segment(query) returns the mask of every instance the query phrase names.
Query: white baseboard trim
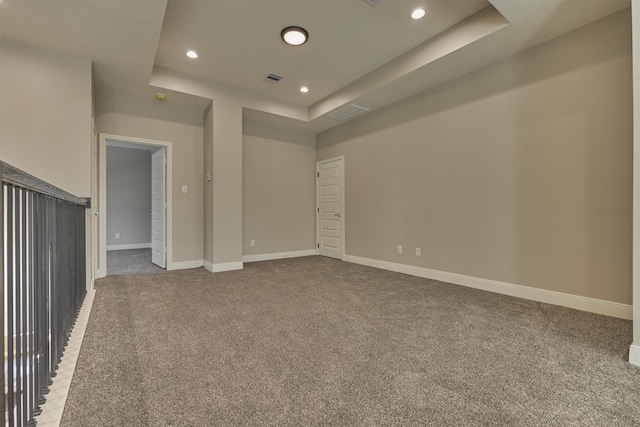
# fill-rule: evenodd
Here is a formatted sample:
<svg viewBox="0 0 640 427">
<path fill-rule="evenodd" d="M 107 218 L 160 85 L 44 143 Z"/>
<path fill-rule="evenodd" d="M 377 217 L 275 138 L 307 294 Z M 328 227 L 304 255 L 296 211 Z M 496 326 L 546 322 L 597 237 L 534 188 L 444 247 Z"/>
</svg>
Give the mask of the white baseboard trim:
<svg viewBox="0 0 640 427">
<path fill-rule="evenodd" d="M 84 301 L 80 310 L 65 350 L 49 392 L 46 397 L 46 401 L 41 407 L 42 413 L 35 418 L 39 427 L 55 427 L 60 425 L 65 405 L 81 347 L 95 295 L 95 291 L 87 291 Z"/>
<path fill-rule="evenodd" d="M 252 255 L 247 255 L 243 256 L 243 262 L 255 262 L 286 258 L 303 257 L 308 256 L 317 255 L 317 249 L 310 249 L 308 250 L 304 250 L 284 252 L 273 253 Z"/>
<path fill-rule="evenodd" d="M 197 268 L 203 267 L 203 260 L 194 260 L 190 261 L 173 262 L 167 265 L 167 270 L 171 271 L 174 270 L 188 269 Z"/>
<path fill-rule="evenodd" d="M 632 319 L 632 306 L 624 304 L 541 289 L 492 280 L 407 265 L 349 255 L 345 255 L 344 261 L 411 275 L 497 293 L 530 300 L 594 313 L 628 320 Z"/>
<path fill-rule="evenodd" d="M 640 345 L 636 345 L 632 344 L 630 347 L 629 356 L 629 363 L 639 366 L 640 366 Z"/>
<path fill-rule="evenodd" d="M 243 269 L 243 262 L 233 262 L 227 263 L 213 264 L 207 261 L 204 261 L 204 268 L 209 271 L 213 273 L 219 272 L 223 272 Z"/>
<path fill-rule="evenodd" d="M 107 245 L 106 247 L 107 251 L 120 250 L 142 249 L 152 248 L 151 247 L 151 243 L 140 243 L 139 244 L 135 244 L 113 245 Z"/>
</svg>

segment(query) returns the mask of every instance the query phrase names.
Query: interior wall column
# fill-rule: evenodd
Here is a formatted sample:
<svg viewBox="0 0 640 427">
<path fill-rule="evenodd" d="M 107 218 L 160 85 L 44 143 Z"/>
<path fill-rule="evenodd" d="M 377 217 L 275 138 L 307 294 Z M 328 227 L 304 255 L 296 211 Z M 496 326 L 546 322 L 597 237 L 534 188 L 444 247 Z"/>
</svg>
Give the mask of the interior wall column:
<svg viewBox="0 0 640 427">
<path fill-rule="evenodd" d="M 630 348 L 629 357 L 630 363 L 640 366 L 640 0 L 632 0 L 632 8 L 633 76 L 633 143 L 634 149 L 633 174 L 633 263 L 633 342 Z"/>
<path fill-rule="evenodd" d="M 211 180 L 205 182 L 205 203 L 210 203 L 205 209 L 205 268 L 213 272 L 243 269 L 242 256 L 242 105 L 238 100 L 220 95 L 215 98 L 205 114 L 205 135 L 204 139 L 205 175 L 209 175 Z"/>
</svg>

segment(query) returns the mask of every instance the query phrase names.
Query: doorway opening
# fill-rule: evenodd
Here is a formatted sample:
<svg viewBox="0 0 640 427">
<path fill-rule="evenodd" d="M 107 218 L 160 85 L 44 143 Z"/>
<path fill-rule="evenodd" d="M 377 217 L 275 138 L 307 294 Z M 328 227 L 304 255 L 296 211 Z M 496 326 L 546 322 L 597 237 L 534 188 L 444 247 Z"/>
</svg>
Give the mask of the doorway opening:
<svg viewBox="0 0 640 427">
<path fill-rule="evenodd" d="M 99 157 L 99 240 L 99 248 L 98 277 L 115 274 L 128 274 L 158 272 L 171 269 L 172 262 L 171 243 L 172 229 L 171 224 L 172 208 L 170 188 L 172 184 L 171 163 L 172 151 L 170 142 L 102 134 L 100 138 Z"/>
</svg>

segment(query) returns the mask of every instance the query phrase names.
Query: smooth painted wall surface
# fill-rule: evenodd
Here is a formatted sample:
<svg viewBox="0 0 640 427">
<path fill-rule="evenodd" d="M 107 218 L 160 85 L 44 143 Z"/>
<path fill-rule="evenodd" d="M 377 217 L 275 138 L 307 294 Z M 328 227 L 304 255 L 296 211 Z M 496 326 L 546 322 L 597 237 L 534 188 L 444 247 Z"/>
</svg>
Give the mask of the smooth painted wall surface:
<svg viewBox="0 0 640 427">
<path fill-rule="evenodd" d="M 430 90 L 401 104 L 355 120 L 317 136 L 317 161 L 345 154 L 346 234 L 346 254 L 394 262 L 627 304 L 631 304 L 632 168 L 632 85 L 630 12 L 626 10 L 539 46 Z M 395 254 L 398 244 L 404 245 L 404 255 Z M 422 256 L 415 256 L 415 247 L 421 247 Z"/>
<path fill-rule="evenodd" d="M 107 181 L 106 185 L 107 199 L 107 245 L 118 245 L 147 244 L 151 245 L 151 150 L 116 147 L 107 147 Z M 120 235 L 116 239 L 116 233 Z"/>
<path fill-rule="evenodd" d="M 315 135 L 279 130 L 245 122 L 243 133 L 243 255 L 265 254 L 315 249 Z M 255 240 L 255 246 L 250 246 L 250 240 Z"/>
<path fill-rule="evenodd" d="M 0 47 L 0 159 L 8 163 L 79 197 L 91 197 L 91 145 L 92 79 L 91 62 L 28 47 L 3 40 Z"/>
<path fill-rule="evenodd" d="M 96 101 L 96 125 L 100 133 L 149 139 L 172 142 L 173 151 L 173 186 L 172 190 L 173 206 L 173 262 L 198 261 L 203 260 L 203 164 L 202 160 L 203 150 L 203 112 L 196 109 L 180 109 L 146 100 L 115 94 L 99 94 Z M 188 193 L 181 193 L 182 185 L 188 185 Z"/>
<path fill-rule="evenodd" d="M 210 104 L 204 113 L 204 148 L 203 152 L 204 162 L 203 166 L 205 176 L 203 185 L 204 187 L 204 248 L 204 261 L 213 264 L 213 207 L 213 180 L 206 181 L 206 176 L 213 177 L 213 104 Z"/>
<path fill-rule="evenodd" d="M 242 126 L 242 105 L 238 100 L 220 95 L 213 100 L 212 111 L 213 118 L 212 124 L 213 140 L 212 153 L 213 209 L 213 265 L 224 265 L 234 269 L 241 266 L 242 260 Z"/>
</svg>

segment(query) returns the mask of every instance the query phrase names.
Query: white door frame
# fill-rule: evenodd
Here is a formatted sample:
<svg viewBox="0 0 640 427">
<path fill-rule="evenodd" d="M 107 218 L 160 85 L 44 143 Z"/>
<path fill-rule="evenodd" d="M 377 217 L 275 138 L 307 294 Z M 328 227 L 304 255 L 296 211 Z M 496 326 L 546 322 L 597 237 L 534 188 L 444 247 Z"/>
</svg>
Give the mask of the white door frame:
<svg viewBox="0 0 640 427">
<path fill-rule="evenodd" d="M 341 194 L 342 214 L 342 226 L 340 239 L 342 244 L 341 249 L 341 259 L 344 261 L 346 245 L 346 216 L 345 193 L 345 185 L 344 172 L 346 168 L 344 155 L 339 156 L 323 160 L 316 163 L 316 243 L 316 255 L 319 255 L 320 229 L 320 216 L 319 212 L 320 200 L 320 187 L 319 189 L 320 182 L 319 177 L 320 165 L 338 160 L 342 160 L 342 190 Z"/>
<path fill-rule="evenodd" d="M 98 184 L 99 180 L 98 174 L 99 168 L 98 154 L 99 146 L 99 139 L 94 117 L 93 116 L 91 121 L 92 127 L 91 162 L 92 171 L 91 178 L 91 205 L 90 214 L 91 234 L 90 232 L 91 240 L 89 246 L 91 254 L 90 261 L 91 279 L 88 281 L 87 290 L 94 290 L 94 279 L 98 278 L 99 254 L 99 223 L 98 210 L 99 202 L 98 198 L 99 192 Z"/>
<path fill-rule="evenodd" d="M 107 134 L 100 134 L 99 159 L 99 204 L 98 208 L 99 232 L 99 262 L 97 273 L 98 278 L 105 277 L 107 273 L 106 258 L 106 215 L 107 211 L 106 188 L 106 152 L 107 142 L 114 142 L 123 144 L 138 145 L 148 145 L 166 148 L 166 181 L 165 189 L 167 206 L 166 213 L 166 270 L 173 270 L 172 237 L 172 145 L 171 142 L 139 138 Z"/>
<path fill-rule="evenodd" d="M 166 148 L 160 148 L 151 154 L 151 252 L 151 257 L 152 263 L 162 268 L 166 268 L 166 212 L 167 208 L 166 197 Z M 161 226 L 160 239 L 156 239 L 156 230 L 155 226 L 156 222 L 160 222 Z M 158 176 L 157 173 L 159 173 L 160 182 L 158 187 L 157 180 Z M 160 202 L 159 206 L 155 203 Z"/>
</svg>

